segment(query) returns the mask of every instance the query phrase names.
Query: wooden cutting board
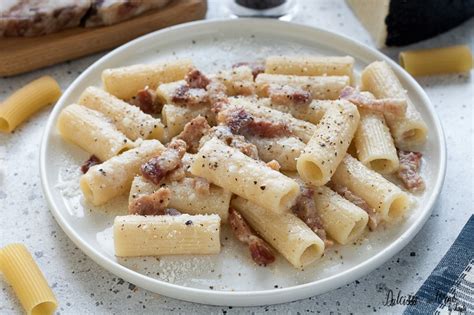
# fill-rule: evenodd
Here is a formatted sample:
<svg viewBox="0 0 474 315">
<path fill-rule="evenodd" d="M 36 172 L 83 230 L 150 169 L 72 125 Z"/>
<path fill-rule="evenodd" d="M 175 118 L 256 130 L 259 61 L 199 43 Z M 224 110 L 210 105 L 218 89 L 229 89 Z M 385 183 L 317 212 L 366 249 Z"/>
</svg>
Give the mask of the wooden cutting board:
<svg viewBox="0 0 474 315">
<path fill-rule="evenodd" d="M 95 28 L 75 28 L 39 37 L 21 38 L 0 38 L 0 76 L 11 76 L 80 57 L 116 47 L 146 33 L 172 25 L 204 18 L 207 10 L 207 0 L 175 0 L 164 8 L 156 10 L 135 18 L 115 25 Z"/>
</svg>

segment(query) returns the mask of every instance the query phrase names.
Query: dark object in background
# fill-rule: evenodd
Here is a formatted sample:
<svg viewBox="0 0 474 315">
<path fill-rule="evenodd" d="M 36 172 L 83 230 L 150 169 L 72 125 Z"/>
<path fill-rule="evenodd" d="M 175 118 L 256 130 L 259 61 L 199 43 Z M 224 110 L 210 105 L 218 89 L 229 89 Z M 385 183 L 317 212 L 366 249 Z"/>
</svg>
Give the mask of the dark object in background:
<svg viewBox="0 0 474 315">
<path fill-rule="evenodd" d="M 289 21 L 294 17 L 298 9 L 297 0 L 232 0 L 227 2 L 228 11 L 231 17 L 259 17 L 272 18 Z"/>
<path fill-rule="evenodd" d="M 386 46 L 403 46 L 423 40 L 444 32 L 458 25 L 474 16 L 474 0 L 436 0 L 418 1 L 396 0 L 347 0 L 353 10 L 367 30 L 369 31 L 379 47 Z"/>
<path fill-rule="evenodd" d="M 278 6 L 286 2 L 286 0 L 236 0 L 236 3 L 245 7 L 253 9 L 261 10 L 273 8 Z"/>
</svg>

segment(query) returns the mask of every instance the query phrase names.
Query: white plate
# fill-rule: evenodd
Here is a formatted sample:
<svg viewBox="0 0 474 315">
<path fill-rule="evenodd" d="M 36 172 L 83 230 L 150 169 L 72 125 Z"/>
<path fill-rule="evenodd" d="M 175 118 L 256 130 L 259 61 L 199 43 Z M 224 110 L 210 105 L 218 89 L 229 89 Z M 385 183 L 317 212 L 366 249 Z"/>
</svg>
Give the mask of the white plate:
<svg viewBox="0 0 474 315">
<path fill-rule="evenodd" d="M 379 52 L 339 35 L 321 29 L 271 20 L 248 19 L 242 20 L 203 21 L 176 26 L 144 36 L 114 50 L 96 62 L 77 78 L 65 92 L 55 107 L 47 124 L 41 147 L 40 163 L 43 188 L 53 214 L 62 228 L 78 247 L 99 264 L 116 275 L 139 286 L 154 292 L 176 298 L 200 303 L 243 306 L 281 303 L 304 298 L 328 291 L 358 279 L 381 265 L 404 247 L 423 226 L 440 191 L 444 179 L 446 158 L 444 136 L 440 123 L 428 98 L 417 82 L 391 60 Z M 281 256 L 271 267 L 259 267 L 252 263 L 246 248 L 237 242 L 225 230 L 222 239 L 224 245 L 222 253 L 217 256 L 209 256 L 117 259 L 114 255 L 110 226 L 115 215 L 126 212 L 126 198 L 119 198 L 104 209 L 94 209 L 84 204 L 78 188 L 79 166 L 87 158 L 87 154 L 62 140 L 54 127 L 60 110 L 77 100 L 81 92 L 89 85 L 100 86 L 101 71 L 107 68 L 181 57 L 191 57 L 199 68 L 209 72 L 229 66 L 238 61 L 255 60 L 269 54 L 293 54 L 350 55 L 356 59 L 356 71 L 360 70 L 369 63 L 376 60 L 385 60 L 392 66 L 429 127 L 429 140 L 421 149 L 424 153 L 423 174 L 427 184 L 426 193 L 413 199 L 417 203 L 402 223 L 370 234 L 355 245 L 333 248 L 319 261 L 303 271 L 294 270 Z"/>
</svg>

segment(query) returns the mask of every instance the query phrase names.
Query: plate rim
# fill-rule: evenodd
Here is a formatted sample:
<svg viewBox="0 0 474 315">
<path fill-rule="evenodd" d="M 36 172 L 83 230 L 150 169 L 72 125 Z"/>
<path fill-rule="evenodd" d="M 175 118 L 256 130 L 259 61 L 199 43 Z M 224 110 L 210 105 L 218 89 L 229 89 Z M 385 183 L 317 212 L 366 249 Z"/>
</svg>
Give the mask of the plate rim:
<svg viewBox="0 0 474 315">
<path fill-rule="evenodd" d="M 50 114 L 43 133 L 41 141 L 39 162 L 40 166 L 40 176 L 42 189 L 50 210 L 58 224 L 66 234 L 85 254 L 102 267 L 114 274 L 145 289 L 174 298 L 202 304 L 242 306 L 252 306 L 268 304 L 277 304 L 301 299 L 327 292 L 360 278 L 379 267 L 400 251 L 412 240 L 425 224 L 440 194 L 445 179 L 447 162 L 446 157 L 447 150 L 444 131 L 438 115 L 426 93 L 416 80 L 395 62 L 383 53 L 344 35 L 317 27 L 297 23 L 266 19 L 252 18 L 244 19 L 224 19 L 202 20 L 177 25 L 166 28 L 144 35 L 114 49 L 103 56 L 87 67 L 66 89 Z M 128 48 L 148 39 L 176 30 L 185 31 L 199 25 L 205 25 L 209 28 L 216 27 L 221 24 L 232 24 L 239 25 L 240 23 L 261 24 L 260 27 L 270 27 L 277 24 L 282 25 L 303 31 L 328 35 L 344 41 L 355 48 L 367 51 L 374 55 L 380 60 L 384 60 L 402 76 L 422 99 L 427 106 L 427 110 L 432 117 L 440 146 L 439 150 L 440 170 L 434 186 L 433 193 L 428 199 L 423 207 L 423 211 L 401 236 L 380 252 L 359 264 L 338 274 L 322 279 L 285 288 L 251 291 L 222 291 L 193 288 L 175 284 L 149 277 L 126 267 L 112 260 L 88 244 L 82 238 L 67 221 L 59 209 L 59 205 L 55 203 L 52 192 L 54 185 L 48 181 L 47 171 L 48 167 L 46 155 L 52 129 L 58 113 L 65 105 L 63 104 L 79 83 L 104 62 Z"/>
</svg>

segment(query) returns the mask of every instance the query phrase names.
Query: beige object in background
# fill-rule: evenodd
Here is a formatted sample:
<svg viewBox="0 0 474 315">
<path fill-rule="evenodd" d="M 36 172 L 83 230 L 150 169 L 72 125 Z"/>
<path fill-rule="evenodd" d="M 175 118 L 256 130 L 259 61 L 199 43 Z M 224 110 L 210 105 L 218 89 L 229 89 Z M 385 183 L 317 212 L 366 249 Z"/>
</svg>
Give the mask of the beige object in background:
<svg viewBox="0 0 474 315">
<path fill-rule="evenodd" d="M 56 308 L 58 303 L 43 274 L 27 249 L 23 244 L 10 244 L 0 250 L 0 271 L 8 283 L 12 286 L 14 291 L 28 315 L 44 315 L 53 314 Z"/>
<path fill-rule="evenodd" d="M 5 132 L 12 132 L 18 125 L 42 108 L 57 101 L 61 95 L 61 89 L 57 82 L 51 76 L 43 76 L 29 83 L 16 91 L 3 102 L 0 105 L 0 131 Z"/>
<path fill-rule="evenodd" d="M 370 33 L 375 42 L 377 47 L 381 47 L 385 46 L 385 42 L 387 35 L 387 30 L 385 22 L 385 18 L 388 14 L 389 8 L 389 0 L 346 0 L 367 31 Z"/>
<path fill-rule="evenodd" d="M 458 73 L 469 72 L 473 67 L 473 56 L 470 48 L 466 45 L 458 45 L 454 46 L 429 49 L 405 51 L 400 52 L 399 59 L 400 65 L 412 75 L 415 76 L 420 76 L 438 74 Z"/>
</svg>

